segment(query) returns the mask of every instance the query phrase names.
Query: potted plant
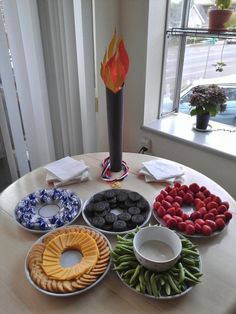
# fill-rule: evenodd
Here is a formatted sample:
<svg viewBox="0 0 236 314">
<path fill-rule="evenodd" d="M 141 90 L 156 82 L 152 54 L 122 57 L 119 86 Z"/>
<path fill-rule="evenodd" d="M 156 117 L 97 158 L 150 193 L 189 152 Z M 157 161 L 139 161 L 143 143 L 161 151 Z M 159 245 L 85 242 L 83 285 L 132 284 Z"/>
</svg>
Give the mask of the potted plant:
<svg viewBox="0 0 236 314">
<path fill-rule="evenodd" d="M 224 112 L 226 108 L 226 103 L 227 97 L 226 97 L 224 89 L 217 85 L 211 84 L 212 85 L 197 86 L 193 88 L 192 93 L 190 97 L 190 108 L 191 106 L 190 112 L 191 116 L 196 115 L 197 119 L 196 120 L 196 129 L 207 129 L 208 124 L 209 122 L 210 116 L 215 116 L 219 112 Z"/>
<path fill-rule="evenodd" d="M 209 14 L 209 31 L 212 32 L 218 32 L 225 31 L 226 29 L 224 24 L 229 20 L 233 12 L 232 8 L 231 10 L 230 8 L 232 1 L 233 0 L 216 0 L 215 3 L 215 7 L 209 9 L 208 16 Z"/>
</svg>

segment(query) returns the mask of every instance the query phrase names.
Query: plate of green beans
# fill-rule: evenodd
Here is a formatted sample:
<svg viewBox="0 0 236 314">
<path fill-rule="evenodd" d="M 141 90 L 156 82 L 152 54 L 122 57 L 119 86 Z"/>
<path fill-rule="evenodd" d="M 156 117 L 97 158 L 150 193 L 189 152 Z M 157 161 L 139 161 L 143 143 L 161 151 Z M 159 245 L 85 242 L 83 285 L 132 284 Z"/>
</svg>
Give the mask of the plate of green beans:
<svg viewBox="0 0 236 314">
<path fill-rule="evenodd" d="M 124 284 L 135 292 L 151 298 L 160 299 L 169 299 L 181 297 L 187 293 L 197 284 L 201 282 L 202 272 L 201 257 L 196 245 L 193 244 L 190 240 L 179 234 L 182 244 L 182 250 L 181 255 L 176 264 L 166 271 L 162 272 L 155 272 L 147 269 L 139 263 L 134 254 L 133 247 L 133 239 L 136 232 L 131 232 L 124 236 L 117 235 L 117 243 L 111 254 L 114 268 L 119 278 Z"/>
</svg>

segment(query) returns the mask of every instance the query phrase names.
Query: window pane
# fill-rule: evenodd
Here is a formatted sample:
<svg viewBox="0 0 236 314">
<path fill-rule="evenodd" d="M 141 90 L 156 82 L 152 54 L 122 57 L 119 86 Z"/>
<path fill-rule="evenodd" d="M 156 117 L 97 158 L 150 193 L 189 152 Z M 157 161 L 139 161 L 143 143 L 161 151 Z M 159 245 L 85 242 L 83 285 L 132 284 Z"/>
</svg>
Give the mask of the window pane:
<svg viewBox="0 0 236 314">
<path fill-rule="evenodd" d="M 169 13 L 168 24 L 168 28 L 179 27 L 181 26 L 182 8 L 183 4 L 183 0 L 171 0 L 170 2 Z"/>
<path fill-rule="evenodd" d="M 166 44 L 167 50 L 166 48 L 165 69 L 163 74 L 162 87 L 162 99 L 161 104 L 162 102 L 161 111 L 161 115 L 164 115 L 166 113 L 173 111 L 174 107 L 176 107 L 174 103 L 175 88 L 176 76 L 177 76 L 178 58 L 180 38 L 176 37 L 172 37 L 170 36 L 167 40 Z"/>
<path fill-rule="evenodd" d="M 217 84 L 224 87 L 226 94 L 228 98 L 226 111 L 223 113 L 219 113 L 216 117 L 212 117 L 211 120 L 217 121 L 223 123 L 236 126 L 236 62 L 235 45 L 226 40 L 222 40 L 210 38 L 209 39 L 203 38 L 189 38 L 186 45 L 185 54 L 183 72 L 181 90 L 179 111 L 185 113 L 189 113 L 189 98 L 193 87 L 199 85 Z"/>
</svg>

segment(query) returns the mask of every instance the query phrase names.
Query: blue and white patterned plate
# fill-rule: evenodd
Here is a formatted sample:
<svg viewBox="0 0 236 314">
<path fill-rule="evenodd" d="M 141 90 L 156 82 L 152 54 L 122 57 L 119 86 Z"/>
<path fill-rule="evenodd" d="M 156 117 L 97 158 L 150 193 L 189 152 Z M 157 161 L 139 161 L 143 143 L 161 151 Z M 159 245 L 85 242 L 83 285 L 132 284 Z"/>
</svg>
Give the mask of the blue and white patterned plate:
<svg viewBox="0 0 236 314">
<path fill-rule="evenodd" d="M 80 198 L 73 192 L 67 189 L 51 188 L 53 189 L 41 189 L 30 194 L 23 198 L 17 205 L 15 209 L 15 218 L 17 223 L 23 228 L 32 232 L 39 233 L 45 233 L 51 230 L 55 229 L 59 227 L 65 226 L 71 223 L 78 217 L 81 212 L 82 208 L 82 202 Z"/>
</svg>

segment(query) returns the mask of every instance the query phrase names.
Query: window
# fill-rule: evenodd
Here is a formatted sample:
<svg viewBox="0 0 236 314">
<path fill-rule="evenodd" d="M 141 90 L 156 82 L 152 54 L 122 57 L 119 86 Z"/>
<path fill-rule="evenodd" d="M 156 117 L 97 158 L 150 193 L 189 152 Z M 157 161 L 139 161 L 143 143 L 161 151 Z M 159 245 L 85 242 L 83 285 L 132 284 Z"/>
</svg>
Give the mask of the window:
<svg viewBox="0 0 236 314">
<path fill-rule="evenodd" d="M 165 61 L 163 73 L 162 86 L 160 116 L 161 117 L 172 112 L 181 112 L 189 115 L 189 98 L 193 87 L 199 85 L 217 84 L 224 88 L 228 98 L 226 111 L 210 119 L 226 124 L 236 126 L 236 56 L 235 52 L 236 38 L 224 36 L 210 36 L 207 31 L 208 23 L 208 9 L 215 1 L 203 0 L 170 0 L 169 4 L 167 24 L 167 32 L 165 46 Z M 182 30 L 192 30 L 193 35 L 187 35 L 183 33 L 173 32 L 174 28 L 179 28 Z M 236 1 L 233 1 L 233 7 L 236 8 Z"/>
</svg>

